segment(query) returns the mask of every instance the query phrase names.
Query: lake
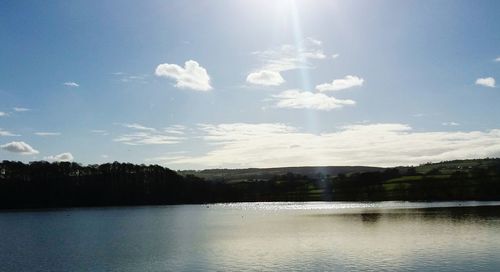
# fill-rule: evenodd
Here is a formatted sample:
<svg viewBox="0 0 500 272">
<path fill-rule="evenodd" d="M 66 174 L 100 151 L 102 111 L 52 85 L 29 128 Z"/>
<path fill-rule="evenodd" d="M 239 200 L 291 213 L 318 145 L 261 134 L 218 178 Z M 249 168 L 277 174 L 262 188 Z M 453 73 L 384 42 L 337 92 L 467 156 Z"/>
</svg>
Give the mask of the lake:
<svg viewBox="0 0 500 272">
<path fill-rule="evenodd" d="M 446 202 L 424 203 L 398 202 L 353 203 L 339 202 L 319 202 L 293 203 L 246 203 L 197 205 L 93 208 L 0 212 L 0 271 L 383 271 L 500 271 L 500 202 Z"/>
</svg>

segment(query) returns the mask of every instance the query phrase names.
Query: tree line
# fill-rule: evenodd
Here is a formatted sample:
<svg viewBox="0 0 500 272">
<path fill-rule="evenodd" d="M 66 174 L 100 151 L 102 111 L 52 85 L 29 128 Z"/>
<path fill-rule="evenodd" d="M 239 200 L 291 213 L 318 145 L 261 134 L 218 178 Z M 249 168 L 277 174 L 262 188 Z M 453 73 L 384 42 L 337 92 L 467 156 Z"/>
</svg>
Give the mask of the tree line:
<svg viewBox="0 0 500 272">
<path fill-rule="evenodd" d="M 50 162 L 40 161 L 26 163 L 11 161 L 0 162 L 0 208 L 41 208 L 86 206 L 188 204 L 252 201 L 331 201 L 430 200 L 500 200 L 500 160 L 495 160 L 492 165 L 447 169 L 433 168 L 423 173 L 415 168 L 390 168 L 377 171 L 349 173 L 332 176 L 319 174 L 311 176 L 291 173 L 273 176 L 267 179 L 251 179 L 236 181 L 208 180 L 192 175 L 180 175 L 176 172 L 158 165 L 140 165 L 118 162 L 84 166 L 73 162 Z"/>
<path fill-rule="evenodd" d="M 276 177 L 270 180 L 259 180 L 236 183 L 227 183 L 219 181 L 208 181 L 193 175 L 182 176 L 167 168 L 156 165 L 139 165 L 118 162 L 84 166 L 73 162 L 55 162 L 37 161 L 26 164 L 21 162 L 9 161 L 2 161 L 0 165 L 0 208 L 22 208 L 128 205 L 188 204 L 225 202 L 248 201 L 291 201 L 308 200 L 304 192 L 309 179 L 304 176 L 290 174 L 282 178 Z"/>
</svg>

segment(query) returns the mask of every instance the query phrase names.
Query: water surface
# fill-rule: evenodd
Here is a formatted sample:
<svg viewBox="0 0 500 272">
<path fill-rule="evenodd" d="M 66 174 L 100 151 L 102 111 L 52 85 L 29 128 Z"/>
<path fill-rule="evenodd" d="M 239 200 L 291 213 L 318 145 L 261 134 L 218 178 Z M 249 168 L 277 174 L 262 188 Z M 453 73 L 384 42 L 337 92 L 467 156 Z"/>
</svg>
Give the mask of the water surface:
<svg viewBox="0 0 500 272">
<path fill-rule="evenodd" d="M 393 202 L 358 203 L 311 202 L 307 203 L 243 203 L 227 204 L 101 208 L 0 212 L 0 271 L 368 271 L 500 271 L 500 202 L 449 202 L 427 203 Z"/>
</svg>

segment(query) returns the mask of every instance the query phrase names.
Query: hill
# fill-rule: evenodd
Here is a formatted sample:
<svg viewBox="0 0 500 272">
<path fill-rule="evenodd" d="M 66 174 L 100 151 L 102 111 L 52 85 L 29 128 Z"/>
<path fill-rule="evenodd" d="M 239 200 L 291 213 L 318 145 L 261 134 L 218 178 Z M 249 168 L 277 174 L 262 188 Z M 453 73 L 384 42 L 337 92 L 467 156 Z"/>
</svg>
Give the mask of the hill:
<svg viewBox="0 0 500 272">
<path fill-rule="evenodd" d="M 188 170 L 178 171 L 178 174 L 185 176 L 191 175 L 211 181 L 220 181 L 230 183 L 245 182 L 259 180 L 269 180 L 276 176 L 286 175 L 290 173 L 292 174 L 304 176 L 313 179 L 321 177 L 332 177 L 341 174 L 359 173 L 366 172 L 380 171 L 384 169 L 379 167 L 357 166 L 311 166 L 309 167 L 288 167 L 266 168 L 229 169 L 210 169 L 195 171 L 197 170 Z"/>
</svg>

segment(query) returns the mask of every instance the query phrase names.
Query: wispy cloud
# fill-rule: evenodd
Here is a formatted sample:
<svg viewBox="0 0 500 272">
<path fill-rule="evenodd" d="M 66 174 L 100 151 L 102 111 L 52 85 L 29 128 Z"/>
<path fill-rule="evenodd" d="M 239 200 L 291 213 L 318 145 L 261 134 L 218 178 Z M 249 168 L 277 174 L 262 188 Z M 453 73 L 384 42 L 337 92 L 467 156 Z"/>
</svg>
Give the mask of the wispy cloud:
<svg viewBox="0 0 500 272">
<path fill-rule="evenodd" d="M 125 127 L 134 130 L 134 132 L 128 133 L 123 134 L 113 139 L 113 141 L 129 145 L 150 145 L 171 144 L 175 144 L 180 142 L 185 139 L 182 136 L 184 127 L 180 126 L 175 126 L 162 129 L 157 129 L 141 125 L 141 124 L 134 123 L 132 124 L 121 124 Z"/>
<path fill-rule="evenodd" d="M 103 136 L 105 136 L 109 135 L 108 131 L 99 129 L 94 129 L 90 131 L 91 133 L 96 134 Z"/>
<path fill-rule="evenodd" d="M 333 109 L 340 108 L 347 105 L 354 105 L 355 101 L 351 100 L 347 100 L 337 99 L 334 97 L 328 96 L 322 93 L 314 93 L 305 91 L 295 90 L 288 90 L 272 96 L 275 101 L 276 99 L 276 107 L 280 108 L 303 109 L 308 109 L 321 110 L 328 111 Z"/>
<path fill-rule="evenodd" d="M 37 154 L 40 152 L 39 151 L 35 149 L 28 144 L 22 141 L 14 141 L 0 146 L 1 149 L 14 153 L 20 154 L 23 155 L 32 155 Z"/>
<path fill-rule="evenodd" d="M 41 137 L 50 136 L 59 136 L 62 134 L 59 132 L 35 132 L 34 134 L 38 136 L 43 136 Z"/>
<path fill-rule="evenodd" d="M 339 57 L 341 55 L 337 54 L 332 54 L 331 57 L 333 59 L 335 59 Z"/>
<path fill-rule="evenodd" d="M 150 76 L 146 74 L 137 75 L 121 72 L 120 72 L 111 73 L 115 76 L 116 76 L 119 81 L 126 83 L 144 83 L 142 84 L 148 83 L 147 78 Z"/>
<path fill-rule="evenodd" d="M 166 134 L 158 133 L 136 132 L 122 135 L 114 139 L 114 141 L 129 145 L 151 145 L 170 144 L 174 144 L 178 143 L 183 139 L 177 136 L 173 136 Z"/>
<path fill-rule="evenodd" d="M 189 158 L 186 154 L 188 153 L 185 151 L 173 151 L 175 152 L 170 152 L 166 153 L 162 156 L 147 158 L 146 157 L 144 161 L 150 163 L 162 163 L 169 162 L 175 160 L 185 159 Z"/>
<path fill-rule="evenodd" d="M 162 130 L 166 133 L 174 134 L 178 134 L 180 135 L 185 134 L 185 129 L 186 131 L 187 127 L 182 125 L 174 125 L 165 128 Z"/>
<path fill-rule="evenodd" d="M 211 85 L 211 81 L 206 69 L 197 62 L 193 60 L 189 60 L 184 63 L 184 68 L 176 64 L 170 64 L 166 63 L 158 65 L 156 69 L 155 74 L 160 77 L 165 77 L 175 79 L 176 81 L 175 87 L 183 89 L 190 89 L 198 91 L 208 91 L 213 89 Z"/>
<path fill-rule="evenodd" d="M 75 82 L 74 82 L 65 82 L 62 84 L 68 87 L 72 87 L 73 88 L 81 86 L 77 83 Z"/>
<path fill-rule="evenodd" d="M 7 113 L 0 111 L 0 117 L 4 117 L 8 115 Z"/>
<path fill-rule="evenodd" d="M 155 129 L 150 127 L 147 127 L 137 123 L 123 123 L 125 124 L 121 124 L 125 127 L 138 130 L 149 131 L 155 131 Z"/>
<path fill-rule="evenodd" d="M 263 51 L 258 51 L 251 53 L 257 56 L 263 64 L 262 66 L 248 74 L 247 78 L 247 82 L 255 85 L 274 86 L 278 86 L 285 82 L 280 72 L 302 68 L 312 68 L 309 60 L 318 59 L 325 59 L 326 57 L 321 47 L 322 42 L 312 38 L 308 38 L 303 42 L 303 46 L 299 47 L 294 45 L 286 44 L 279 47 Z"/>
<path fill-rule="evenodd" d="M 74 160 L 74 159 L 73 155 L 69 152 L 65 152 L 57 155 L 49 156 L 44 157 L 44 159 L 48 161 L 65 162 L 70 162 Z"/>
<path fill-rule="evenodd" d="M 15 107 L 12 109 L 16 112 L 26 112 L 31 110 L 32 109 L 21 107 Z"/>
<path fill-rule="evenodd" d="M 0 129 L 0 136 L 10 136 L 8 137 L 16 136 L 20 136 L 20 135 L 12 133 L 12 132 L 5 130 L 4 131 L 1 127 Z"/>
<path fill-rule="evenodd" d="M 253 53 L 259 57 L 264 63 L 262 70 L 278 71 L 278 72 L 291 70 L 301 68 L 311 68 L 309 60 L 314 59 L 325 59 L 326 56 L 321 49 L 316 48 L 312 49 L 306 48 L 298 48 L 295 46 L 286 44 L 276 49 L 272 49 L 264 51 L 257 51 Z"/>
<path fill-rule="evenodd" d="M 319 40 L 311 37 L 308 37 L 307 40 L 308 41 L 315 45 L 320 46 L 322 45 L 322 41 Z"/>
<path fill-rule="evenodd" d="M 365 80 L 361 78 L 356 76 L 348 75 L 341 79 L 336 79 L 331 82 L 333 83 L 327 83 L 321 84 L 316 86 L 316 89 L 321 92 L 332 91 L 337 91 L 346 89 L 358 86 L 362 86 Z"/>
<path fill-rule="evenodd" d="M 453 122 L 443 122 L 442 125 L 445 126 L 460 126 L 460 123 L 455 122 L 451 121 Z"/>
<path fill-rule="evenodd" d="M 496 83 L 495 79 L 492 77 L 488 77 L 484 78 L 478 78 L 475 83 L 476 85 L 480 85 L 486 87 L 494 88 Z"/>
<path fill-rule="evenodd" d="M 493 61 L 497 62 L 500 62 L 500 57 L 498 57 Z"/>
<path fill-rule="evenodd" d="M 500 156 L 500 129 L 494 129 L 487 131 L 442 131 L 422 132 L 414 131 L 409 125 L 396 123 L 392 124 L 361 124 L 345 126 L 336 131 L 322 133 L 318 134 L 302 131 L 298 128 L 284 124 L 270 123 L 251 124 L 245 123 L 234 123 L 213 125 L 207 124 L 199 126 L 200 138 L 214 149 L 200 155 L 184 155 L 162 161 L 170 165 L 180 165 L 204 168 L 211 167 L 263 167 L 286 166 L 321 165 L 367 165 L 382 166 L 413 165 L 433 161 L 471 158 L 494 157 Z"/>
</svg>

